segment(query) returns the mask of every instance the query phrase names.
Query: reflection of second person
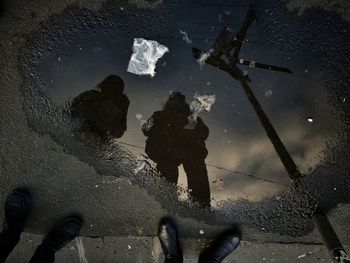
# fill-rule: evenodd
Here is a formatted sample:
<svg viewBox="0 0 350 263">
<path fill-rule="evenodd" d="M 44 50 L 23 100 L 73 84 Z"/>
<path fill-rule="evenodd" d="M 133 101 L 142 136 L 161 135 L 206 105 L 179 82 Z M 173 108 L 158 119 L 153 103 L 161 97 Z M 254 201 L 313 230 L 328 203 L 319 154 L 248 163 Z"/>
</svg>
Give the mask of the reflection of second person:
<svg viewBox="0 0 350 263">
<path fill-rule="evenodd" d="M 209 129 L 199 117 L 193 127 L 189 127 L 189 118 L 192 113 L 189 106 L 186 102 L 185 97 L 181 92 L 174 92 L 169 97 L 166 103 L 163 110 L 155 112 L 143 127 L 144 134 L 148 137 L 146 143 L 146 154 L 157 164 L 157 168 L 163 177 L 176 185 L 179 177 L 178 166 L 182 164 L 186 173 L 191 197 L 202 206 L 210 206 L 210 190 L 205 160 L 208 153 L 205 142 L 209 134 Z"/>
</svg>

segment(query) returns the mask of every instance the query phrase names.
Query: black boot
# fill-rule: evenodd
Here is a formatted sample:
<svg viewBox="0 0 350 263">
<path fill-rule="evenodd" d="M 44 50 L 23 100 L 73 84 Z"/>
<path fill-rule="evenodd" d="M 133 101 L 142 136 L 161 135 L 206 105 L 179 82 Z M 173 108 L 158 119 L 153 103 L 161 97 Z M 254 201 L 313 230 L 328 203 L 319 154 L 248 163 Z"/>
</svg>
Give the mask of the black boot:
<svg viewBox="0 0 350 263">
<path fill-rule="evenodd" d="M 79 233 L 83 224 L 83 220 L 79 217 L 69 217 L 64 219 L 61 223 L 54 227 L 45 238 L 41 245 L 37 249 L 30 262 L 31 263 L 50 263 L 54 262 L 55 258 L 55 253 L 76 237 Z"/>
<path fill-rule="evenodd" d="M 63 247 L 68 243 L 74 239 L 79 233 L 81 229 L 83 224 L 83 220 L 79 217 L 69 217 L 65 219 L 61 223 L 56 226 L 51 230 L 42 243 L 43 246 L 45 246 L 55 252 L 62 248 Z"/>
<path fill-rule="evenodd" d="M 16 232 L 21 233 L 23 230 L 25 223 L 27 217 L 30 209 L 31 203 L 31 199 L 30 195 L 26 190 L 22 190 L 18 189 L 13 191 L 8 197 L 5 204 L 5 224 L 4 229 L 10 229 Z"/>
<path fill-rule="evenodd" d="M 24 228 L 26 219 L 30 210 L 31 203 L 31 199 L 30 195 L 27 191 L 18 189 L 12 192 L 8 197 L 6 201 L 4 210 L 5 214 L 4 226 L 0 235 L 0 262 L 4 262 L 10 253 L 14 248 L 20 240 L 20 236 Z"/>
<path fill-rule="evenodd" d="M 235 250 L 238 246 L 240 242 L 240 234 L 236 233 L 237 232 L 229 231 L 231 232 L 226 232 L 221 235 L 211 246 L 200 255 L 199 260 L 200 263 L 219 263 L 223 261 L 225 257 L 226 257 Z"/>
<path fill-rule="evenodd" d="M 161 220 L 158 231 L 158 235 L 162 248 L 163 252 L 165 256 L 165 262 L 170 263 L 182 263 L 183 261 L 183 254 L 179 243 L 178 232 L 174 221 L 168 218 L 164 218 L 166 219 Z"/>
</svg>

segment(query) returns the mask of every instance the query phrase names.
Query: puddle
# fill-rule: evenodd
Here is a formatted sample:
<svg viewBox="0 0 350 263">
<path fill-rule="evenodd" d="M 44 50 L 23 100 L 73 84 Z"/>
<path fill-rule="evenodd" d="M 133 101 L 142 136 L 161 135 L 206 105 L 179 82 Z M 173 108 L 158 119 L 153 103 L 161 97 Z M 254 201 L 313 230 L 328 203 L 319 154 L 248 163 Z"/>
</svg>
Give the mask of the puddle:
<svg viewBox="0 0 350 263">
<path fill-rule="evenodd" d="M 210 131 L 205 143 L 208 155 L 205 159 L 213 207 L 218 206 L 223 201 L 242 200 L 259 201 L 287 190 L 293 185 L 239 83 L 223 71 L 208 65 L 200 66 L 192 56 L 191 49 L 193 45 L 207 51 L 224 25 L 229 23 L 233 30 L 238 30 L 248 6 L 212 5 L 195 1 L 190 3 L 168 3 L 155 10 L 136 9 L 130 6 L 121 8 L 115 4 L 110 4 L 94 14 L 84 10 L 70 9 L 53 18 L 41 33 L 33 38 L 26 70 L 30 71 L 32 90 L 25 90 L 25 95 L 35 101 L 29 114 L 30 123 L 37 131 L 50 134 L 83 160 L 95 164 L 101 173 L 115 175 L 119 172 L 130 177 L 134 176 L 135 169 L 141 170 L 134 160 L 140 154 L 145 155 L 146 138 L 142 131 L 140 121 L 149 119 L 154 112 L 162 110 L 171 92 L 180 92 L 186 96 L 186 102 L 190 104 L 195 94 L 215 94 L 216 100 L 209 112 L 201 112 L 199 116 Z M 252 89 L 302 173 L 309 174 L 325 157 L 325 149 L 335 142 L 329 140 L 341 125 L 336 108 L 329 101 L 328 84 L 324 76 L 323 58 L 312 52 L 291 51 L 279 42 L 273 46 L 261 26 L 254 22 L 249 30 L 240 54 L 244 59 L 290 68 L 294 74 L 289 74 L 250 67 L 240 66 L 250 76 Z M 68 110 L 72 100 L 83 92 L 94 89 L 105 78 L 113 73 L 124 79 L 124 92 L 130 101 L 127 117 L 127 129 L 123 136 L 109 145 L 87 138 L 73 132 L 81 124 L 71 120 Z M 134 38 L 142 38 L 154 40 L 169 48 L 169 52 L 158 60 L 155 77 L 133 75 L 127 71 Z M 257 0 L 256 7 L 260 24 L 270 23 L 270 11 L 266 14 L 263 2 Z M 185 170 L 180 168 L 178 183 L 185 191 L 188 185 Z M 148 160 L 150 164 L 148 172 L 155 172 L 155 164 Z M 142 180 L 142 173 L 138 173 L 138 180 Z M 187 199 L 186 191 L 180 198 Z M 158 186 L 153 186 L 155 191 L 159 190 Z M 109 161 L 112 155 L 113 162 Z M 280 35 L 287 38 L 291 36 Z"/>
</svg>

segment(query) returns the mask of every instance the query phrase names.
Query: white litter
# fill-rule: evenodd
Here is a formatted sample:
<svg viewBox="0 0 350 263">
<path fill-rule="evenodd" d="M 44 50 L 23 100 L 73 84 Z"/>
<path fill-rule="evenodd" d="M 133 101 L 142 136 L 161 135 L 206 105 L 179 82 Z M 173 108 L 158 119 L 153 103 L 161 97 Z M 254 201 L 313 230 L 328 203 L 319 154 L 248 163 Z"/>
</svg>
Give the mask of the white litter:
<svg viewBox="0 0 350 263">
<path fill-rule="evenodd" d="M 273 94 L 272 90 L 270 89 L 269 89 L 265 91 L 265 97 L 267 97 L 267 98 L 272 96 Z"/>
<path fill-rule="evenodd" d="M 127 71 L 134 74 L 139 75 L 151 75 L 152 77 L 156 74 L 155 70 L 157 61 L 167 52 L 170 50 L 165 46 L 160 44 L 156 41 L 152 40 L 148 40 L 141 38 L 135 38 L 133 45 L 133 53 L 129 62 Z"/>
<path fill-rule="evenodd" d="M 149 131 L 153 126 L 153 118 L 151 118 L 146 121 L 141 121 L 142 129 L 146 131 Z"/>
<path fill-rule="evenodd" d="M 208 112 L 210 111 L 212 106 L 215 102 L 216 100 L 216 96 L 215 94 L 211 95 L 200 95 L 196 93 L 193 98 L 195 99 L 191 102 L 190 107 L 192 113 L 188 118 L 188 123 L 185 127 L 185 129 L 194 129 L 197 123 L 197 119 L 200 112 L 204 111 Z"/>
<path fill-rule="evenodd" d="M 205 64 L 206 60 L 210 57 L 211 53 L 210 51 L 208 52 L 202 53 L 197 61 L 200 65 L 201 70 L 202 68 Z"/>
<path fill-rule="evenodd" d="M 227 11 L 224 11 L 224 12 L 227 16 L 231 15 L 232 10 L 231 9 Z"/>
<path fill-rule="evenodd" d="M 83 245 L 82 239 L 79 237 L 76 238 L 77 249 L 78 247 L 78 252 L 80 263 L 88 263 L 88 261 L 85 254 L 85 249 Z"/>
<path fill-rule="evenodd" d="M 136 116 L 136 117 L 140 122 L 142 120 L 143 116 L 142 114 L 137 113 Z"/>
<path fill-rule="evenodd" d="M 186 41 L 187 44 L 191 44 L 192 42 L 192 41 L 189 37 L 186 31 L 179 30 L 181 31 L 179 32 L 182 34 L 182 38 L 185 42 Z"/>
<path fill-rule="evenodd" d="M 308 117 L 307 120 L 309 123 L 313 123 L 314 122 L 314 118 L 312 117 Z"/>
</svg>

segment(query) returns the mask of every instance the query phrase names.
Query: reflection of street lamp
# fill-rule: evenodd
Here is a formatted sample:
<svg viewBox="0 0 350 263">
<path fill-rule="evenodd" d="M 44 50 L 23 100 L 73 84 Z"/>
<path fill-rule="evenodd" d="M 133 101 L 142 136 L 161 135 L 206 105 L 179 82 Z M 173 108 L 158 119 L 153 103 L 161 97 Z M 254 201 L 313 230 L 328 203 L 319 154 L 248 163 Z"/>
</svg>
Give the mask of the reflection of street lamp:
<svg viewBox="0 0 350 263">
<path fill-rule="evenodd" d="M 235 59 L 234 58 L 228 63 L 219 57 L 214 56 L 210 53 L 206 53 L 194 47 L 192 50 L 193 56 L 197 59 L 201 59 L 205 53 L 207 56 L 203 61 L 208 64 L 227 72 L 235 79 L 239 81 L 243 89 L 255 111 L 266 133 L 274 147 L 290 178 L 294 181 L 296 186 L 298 187 L 298 182 L 303 176 L 298 169 L 294 161 L 287 150 L 277 133 L 248 84 L 250 81 L 249 77 L 240 70 L 237 66 L 237 64 L 246 65 L 253 67 L 257 67 L 289 73 L 293 73 L 289 69 L 248 61 Z M 326 244 L 332 258 L 335 263 L 350 263 L 350 260 L 328 220 L 327 216 L 322 213 L 315 213 L 313 217 L 314 221 Z"/>
<path fill-rule="evenodd" d="M 316 213 L 318 214 L 314 214 L 314 221 L 319 230 L 320 233 L 323 239 L 324 240 L 329 251 L 333 261 L 337 263 L 350 263 L 350 259 L 341 243 L 333 229 L 326 215 L 321 213 Z"/>
<path fill-rule="evenodd" d="M 230 64 L 226 63 L 223 59 L 212 56 L 209 56 L 205 61 L 206 63 L 218 68 L 228 73 L 234 78 L 239 81 L 240 81 L 241 85 L 254 109 L 258 117 L 273 145 L 289 175 L 292 180 L 296 180 L 301 178 L 302 176 L 293 160 L 285 147 L 271 123 L 262 108 L 248 84 L 247 81 L 251 81 L 250 80 L 247 75 L 246 75 L 234 64 Z M 192 50 L 195 58 L 198 59 L 204 54 L 201 50 L 194 48 Z"/>
</svg>

